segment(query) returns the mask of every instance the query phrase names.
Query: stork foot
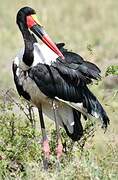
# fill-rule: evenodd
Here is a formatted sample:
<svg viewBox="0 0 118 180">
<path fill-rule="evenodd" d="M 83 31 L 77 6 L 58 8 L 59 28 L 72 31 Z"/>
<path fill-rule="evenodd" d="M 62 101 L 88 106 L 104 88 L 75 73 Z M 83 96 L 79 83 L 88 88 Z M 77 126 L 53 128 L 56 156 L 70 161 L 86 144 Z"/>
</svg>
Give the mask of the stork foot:
<svg viewBox="0 0 118 180">
<path fill-rule="evenodd" d="M 48 163 L 50 156 L 50 149 L 48 139 L 47 139 L 43 141 L 43 146 L 44 158 L 43 162 L 44 168 L 46 171 L 48 168 Z"/>
</svg>

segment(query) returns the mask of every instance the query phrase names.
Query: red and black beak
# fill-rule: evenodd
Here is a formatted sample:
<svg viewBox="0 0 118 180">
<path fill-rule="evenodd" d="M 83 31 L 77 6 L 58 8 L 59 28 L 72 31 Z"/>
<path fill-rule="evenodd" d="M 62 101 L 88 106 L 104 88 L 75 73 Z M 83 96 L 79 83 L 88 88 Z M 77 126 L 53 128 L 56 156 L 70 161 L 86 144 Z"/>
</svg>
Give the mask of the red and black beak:
<svg viewBox="0 0 118 180">
<path fill-rule="evenodd" d="M 36 16 L 37 15 L 29 15 L 31 16 L 27 16 L 27 25 L 29 29 L 30 27 L 30 30 L 38 36 L 46 45 L 60 57 L 63 59 L 64 59 L 64 56 L 63 55 L 56 45 L 51 39 L 48 35 L 44 30 L 42 26 L 40 24 Z"/>
</svg>

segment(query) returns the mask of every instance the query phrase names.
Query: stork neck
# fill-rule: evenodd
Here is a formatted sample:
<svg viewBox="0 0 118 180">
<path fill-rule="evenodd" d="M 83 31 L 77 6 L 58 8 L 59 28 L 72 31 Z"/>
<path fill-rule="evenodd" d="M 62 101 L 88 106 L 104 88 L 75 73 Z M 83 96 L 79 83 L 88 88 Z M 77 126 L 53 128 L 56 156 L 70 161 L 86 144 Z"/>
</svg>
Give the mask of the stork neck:
<svg viewBox="0 0 118 180">
<path fill-rule="evenodd" d="M 21 23 L 19 27 L 22 33 L 24 41 L 25 48 L 23 56 L 23 61 L 26 65 L 30 67 L 32 65 L 34 58 L 33 49 L 34 51 L 33 43 L 34 45 L 34 39 L 32 35 L 28 29 L 26 28 L 28 27 L 26 27 L 22 24 Z"/>
</svg>

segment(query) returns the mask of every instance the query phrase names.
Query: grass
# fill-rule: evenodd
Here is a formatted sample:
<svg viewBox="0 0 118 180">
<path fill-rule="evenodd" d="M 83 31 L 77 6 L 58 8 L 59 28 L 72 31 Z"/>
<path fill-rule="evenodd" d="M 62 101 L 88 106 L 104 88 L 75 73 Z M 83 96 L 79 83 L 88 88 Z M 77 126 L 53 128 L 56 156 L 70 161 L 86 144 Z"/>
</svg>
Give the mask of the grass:
<svg viewBox="0 0 118 180">
<path fill-rule="evenodd" d="M 112 179 L 117 179 L 117 175 L 118 170 L 117 166 L 118 160 L 118 155 L 117 153 L 118 149 L 117 142 L 117 138 L 115 133 L 109 129 L 104 135 L 99 126 L 99 130 L 97 124 L 96 126 L 95 137 L 90 136 L 88 137 L 83 150 L 80 145 L 85 141 L 80 141 L 73 146 L 73 150 L 71 150 L 71 140 L 66 136 L 64 131 L 62 131 L 63 142 L 66 141 L 67 147 L 67 151 L 64 150 L 64 154 L 62 158 L 61 163 L 62 167 L 60 172 L 57 171 L 56 166 L 55 150 L 56 140 L 56 136 L 55 131 L 53 125 L 49 123 L 50 128 L 48 130 L 49 137 L 51 150 L 50 167 L 47 173 L 43 170 L 42 157 L 41 142 L 41 135 L 39 129 L 33 129 L 28 119 L 22 114 L 22 110 L 20 114 L 16 114 L 16 105 L 12 102 L 8 101 L 4 104 L 1 100 L 0 109 L 0 179 L 37 179 L 59 179 L 57 180 L 66 179 L 103 179 L 107 180 Z"/>
<path fill-rule="evenodd" d="M 118 17 L 118 1 L 107 0 L 103 2 L 102 0 L 93 0 L 89 1 L 85 0 L 59 0 L 30 0 L 20 1 L 14 0 L 10 1 L 6 0 L 1 2 L 0 7 L 0 65 L 1 69 L 0 82 L 2 90 L 14 87 L 11 69 L 12 60 L 19 50 L 23 45 L 22 37 L 15 23 L 15 18 L 17 10 L 20 8 L 27 5 L 36 9 L 39 19 L 44 26 L 46 30 L 55 42 L 65 42 L 67 48 L 79 53 L 81 55 L 86 59 L 96 63 L 102 70 L 102 75 L 104 75 L 109 64 L 117 64 L 118 53 L 117 48 L 118 44 L 118 40 L 117 36 L 118 32 L 118 25 L 117 21 Z M 117 122 L 118 118 L 118 94 L 115 95 L 117 88 L 109 90 L 104 87 L 103 81 L 98 85 L 94 85 L 90 87 L 100 100 L 104 106 L 110 118 L 111 123 L 105 135 L 98 125 L 96 125 L 96 132 L 94 138 L 87 141 L 83 154 L 80 154 L 79 147 L 76 143 L 71 157 L 64 155 L 62 162 L 62 169 L 60 173 L 57 173 L 55 166 L 55 156 L 51 156 L 51 167 L 48 173 L 43 172 L 41 159 L 42 155 L 41 151 L 41 147 L 38 143 L 41 138 L 39 128 L 36 132 L 36 137 L 34 137 L 32 128 L 30 124 L 27 126 L 27 120 L 25 116 L 18 113 L 19 109 L 16 108 L 13 112 L 8 107 L 4 114 L 1 106 L 0 117 L 0 157 L 3 157 L 0 161 L 0 179 L 61 179 L 80 179 L 78 180 L 87 179 L 109 179 L 118 179 L 118 159 L 117 155 L 118 149 L 117 145 L 118 143 L 118 127 Z M 54 126 L 47 119 L 47 123 L 49 134 L 54 131 Z M 15 129 L 15 134 L 12 140 L 12 125 Z M 52 148 L 54 144 L 53 140 L 51 146 Z"/>
</svg>

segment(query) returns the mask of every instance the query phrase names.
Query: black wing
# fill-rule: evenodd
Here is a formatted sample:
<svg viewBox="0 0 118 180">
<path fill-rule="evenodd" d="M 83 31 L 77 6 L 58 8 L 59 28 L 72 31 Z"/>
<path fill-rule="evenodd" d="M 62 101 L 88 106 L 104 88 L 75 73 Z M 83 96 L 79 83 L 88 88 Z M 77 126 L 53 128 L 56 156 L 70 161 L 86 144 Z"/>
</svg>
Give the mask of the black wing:
<svg viewBox="0 0 118 180">
<path fill-rule="evenodd" d="M 101 120 L 103 124 L 103 127 L 107 127 L 108 123 L 109 123 L 109 119 L 107 115 L 102 106 L 97 99 L 90 91 L 87 87 L 85 82 L 83 81 L 82 80 L 80 76 L 78 76 L 76 77 L 78 70 L 79 69 L 69 67 L 69 63 L 61 63 L 63 64 L 59 66 L 59 62 L 56 62 L 49 66 L 49 65 L 39 63 L 37 66 L 32 67 L 29 71 L 29 75 L 32 80 L 34 80 L 37 85 L 42 92 L 47 96 L 51 98 L 53 98 L 57 97 L 66 101 L 77 103 L 81 102 L 83 103 L 83 107 L 86 108 L 87 112 L 92 115 L 96 117 L 100 117 Z M 76 84 L 76 78 L 78 82 Z M 61 68 L 63 68 L 63 72 L 62 70 Z M 65 77 L 66 74 L 66 79 Z"/>
<path fill-rule="evenodd" d="M 88 83 L 92 82 L 92 79 L 97 79 L 101 76 L 99 75 L 100 71 L 99 68 L 94 64 L 87 61 L 84 61 L 82 57 L 76 53 L 70 52 L 66 49 L 64 47 L 65 43 L 61 43 L 57 44 L 58 48 L 62 51 L 65 57 L 64 61 L 60 58 L 57 59 L 56 62 L 52 62 L 50 66 L 46 64 L 42 64 L 40 63 L 36 66 L 31 68 L 29 72 L 29 76 L 35 81 L 37 85 L 44 94 L 50 97 L 54 97 L 56 96 L 64 100 L 70 101 L 73 102 L 80 102 L 82 97 L 81 95 L 81 91 L 83 84 L 85 87 Z"/>
<path fill-rule="evenodd" d="M 65 44 L 64 43 L 60 43 L 58 44 L 57 45 L 59 49 L 60 49 L 63 54 L 65 58 L 64 60 L 63 60 L 59 58 L 58 57 L 57 61 L 52 64 L 54 68 L 55 67 L 58 70 L 61 75 L 62 76 L 66 79 L 70 80 L 71 82 L 75 81 L 76 84 L 79 80 L 80 80 L 84 81 L 87 85 L 88 84 L 92 82 L 92 79 L 98 80 L 100 77 L 100 72 L 101 72 L 99 68 L 94 64 L 90 62 L 86 61 L 78 54 L 71 52 L 70 52 L 66 49 L 64 47 Z"/>
<path fill-rule="evenodd" d="M 57 69 L 52 66 L 51 66 L 44 64 L 39 63 L 37 66 L 32 67 L 29 71 L 29 75 L 31 79 L 33 79 L 41 91 L 47 96 L 51 98 L 55 98 L 57 95 L 57 97 L 67 101 L 75 102 L 79 102 L 81 98 L 81 92 L 80 94 L 79 89 L 80 83 L 79 86 L 75 86 L 75 84 L 65 80 L 60 74 Z"/>
<path fill-rule="evenodd" d="M 56 97 L 66 100 L 66 101 L 79 102 L 81 98 L 80 93 L 78 93 L 78 89 L 73 86 L 72 84 L 68 83 L 62 78 L 57 70 L 52 66 L 51 66 L 44 64 L 39 63 L 39 64 L 35 66 L 28 70 L 29 76 L 37 85 L 42 92 L 47 96 L 54 99 Z M 68 129 L 65 124 L 63 124 L 67 134 L 68 134 L 69 137 L 75 141 L 79 140 L 82 137 L 83 133 L 83 128 L 80 119 L 82 114 L 73 108 L 74 125 L 73 126 L 73 133 L 69 133 Z"/>
<path fill-rule="evenodd" d="M 24 92 L 23 88 L 21 84 L 20 86 L 19 79 L 16 73 L 17 69 L 18 68 L 16 64 L 13 63 L 12 68 L 13 73 L 14 77 L 14 81 L 16 86 L 16 88 L 20 96 L 23 96 L 26 100 L 30 101 L 30 99 L 31 99 L 29 94 L 25 91 Z"/>
</svg>

